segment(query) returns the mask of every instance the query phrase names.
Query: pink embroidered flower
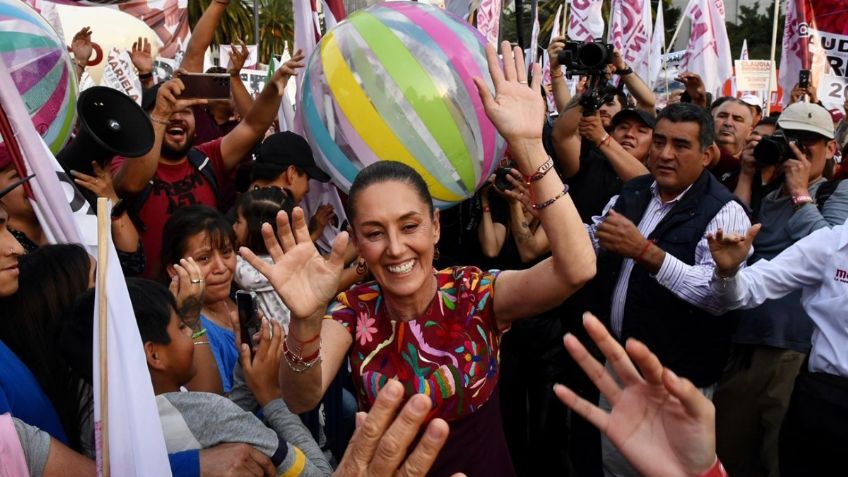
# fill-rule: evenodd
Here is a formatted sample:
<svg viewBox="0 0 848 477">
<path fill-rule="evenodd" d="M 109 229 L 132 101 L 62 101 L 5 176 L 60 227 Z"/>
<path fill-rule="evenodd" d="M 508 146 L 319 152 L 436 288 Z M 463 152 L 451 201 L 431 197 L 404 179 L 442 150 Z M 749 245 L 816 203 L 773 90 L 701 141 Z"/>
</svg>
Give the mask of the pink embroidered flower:
<svg viewBox="0 0 848 477">
<path fill-rule="evenodd" d="M 377 328 L 373 326 L 375 322 L 375 318 L 370 318 L 367 313 L 360 312 L 357 319 L 356 334 L 356 339 L 359 340 L 360 345 L 364 345 L 373 340 L 373 333 L 377 333 Z"/>
</svg>

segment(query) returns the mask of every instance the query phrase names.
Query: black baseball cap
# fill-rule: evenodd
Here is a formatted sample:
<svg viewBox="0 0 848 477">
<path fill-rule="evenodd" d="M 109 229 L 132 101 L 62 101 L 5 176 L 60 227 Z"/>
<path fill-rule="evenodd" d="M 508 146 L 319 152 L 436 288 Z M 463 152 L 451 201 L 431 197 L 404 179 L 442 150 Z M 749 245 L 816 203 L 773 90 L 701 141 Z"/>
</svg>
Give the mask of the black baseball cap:
<svg viewBox="0 0 848 477">
<path fill-rule="evenodd" d="M 322 182 L 330 182 L 330 176 L 316 165 L 310 146 L 305 139 L 301 136 L 289 131 L 274 133 L 265 139 L 260 148 L 255 164 L 275 165 L 285 167 L 293 165 L 303 169 L 310 178 Z"/>
<path fill-rule="evenodd" d="M 653 129 L 656 124 L 656 118 L 645 111 L 632 108 L 626 108 L 618 112 L 612 119 L 611 125 L 616 126 L 625 119 L 630 118 L 634 118 L 645 124 L 647 126 Z"/>
</svg>

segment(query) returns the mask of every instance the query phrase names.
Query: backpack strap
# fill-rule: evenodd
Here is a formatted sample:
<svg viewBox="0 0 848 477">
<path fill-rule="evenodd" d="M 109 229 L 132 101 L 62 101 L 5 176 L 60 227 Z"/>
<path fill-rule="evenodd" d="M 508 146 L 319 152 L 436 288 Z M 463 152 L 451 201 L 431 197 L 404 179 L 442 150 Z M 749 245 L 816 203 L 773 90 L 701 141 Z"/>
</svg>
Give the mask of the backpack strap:
<svg viewBox="0 0 848 477">
<path fill-rule="evenodd" d="M 841 180 L 835 181 L 827 181 L 822 184 L 817 190 L 815 196 L 816 205 L 820 211 L 822 210 L 824 205 L 826 202 L 837 188 Z"/>
<path fill-rule="evenodd" d="M 217 178 L 214 170 L 211 166 L 211 161 L 204 153 L 195 148 L 190 148 L 187 154 L 188 161 L 203 177 L 212 189 L 215 196 L 219 198 Z M 153 179 L 151 179 L 144 189 L 135 197 L 131 201 L 128 206 L 128 213 L 139 231 L 145 231 L 146 227 L 140 217 L 140 211 L 152 192 L 153 186 Z"/>
</svg>

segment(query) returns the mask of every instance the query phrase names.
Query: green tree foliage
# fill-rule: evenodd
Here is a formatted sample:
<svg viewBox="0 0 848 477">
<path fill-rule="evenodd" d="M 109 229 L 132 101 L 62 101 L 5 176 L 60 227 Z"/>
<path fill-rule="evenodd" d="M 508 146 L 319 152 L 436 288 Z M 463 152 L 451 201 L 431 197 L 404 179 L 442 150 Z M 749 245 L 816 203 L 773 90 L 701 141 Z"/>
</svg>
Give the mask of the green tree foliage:
<svg viewBox="0 0 848 477">
<path fill-rule="evenodd" d="M 292 2 L 284 0 L 258 0 L 259 12 L 259 61 L 268 64 L 272 55 L 277 56 L 282 54 L 285 43 L 293 44 L 293 21 Z M 238 38 L 249 44 L 255 44 L 252 0 L 232 0 L 215 33 L 213 44 L 218 45 L 235 43 Z M 193 28 L 212 0 L 191 0 L 188 4 L 190 26 Z"/>
<path fill-rule="evenodd" d="M 773 9 L 769 8 L 765 14 L 759 14 L 760 6 L 758 2 L 751 6 L 739 5 L 739 12 L 737 24 L 727 23 L 727 31 L 733 58 L 739 58 L 743 42 L 747 38 L 749 58 L 754 59 L 769 59 L 771 50 L 773 23 Z M 782 11 L 778 21 L 778 28 L 776 56 L 776 61 L 779 61 L 785 18 Z"/>
</svg>

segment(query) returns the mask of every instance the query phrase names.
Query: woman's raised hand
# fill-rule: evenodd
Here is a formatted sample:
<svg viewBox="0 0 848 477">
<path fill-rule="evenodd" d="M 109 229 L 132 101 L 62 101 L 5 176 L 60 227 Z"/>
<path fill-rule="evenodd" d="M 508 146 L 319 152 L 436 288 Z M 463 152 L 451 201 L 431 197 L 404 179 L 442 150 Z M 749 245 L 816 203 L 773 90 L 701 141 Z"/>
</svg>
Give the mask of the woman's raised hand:
<svg viewBox="0 0 848 477">
<path fill-rule="evenodd" d="M 273 266 L 260 259 L 251 251 L 243 246 L 240 250 L 241 256 L 268 279 L 290 310 L 293 319 L 305 319 L 318 314 L 323 315 L 330 300 L 335 296 L 344 264 L 343 257 L 348 240 L 348 234 L 342 231 L 334 241 L 332 251 L 328 260 L 322 257 L 311 240 L 302 208 L 296 207 L 292 213 L 292 224 L 290 224 L 286 213 L 281 211 L 277 216 L 278 237 L 274 236 L 272 227 L 268 223 L 262 225 L 262 233 L 266 247 L 273 261 Z"/>
<path fill-rule="evenodd" d="M 522 50 L 517 47 L 511 49 L 509 43 L 505 41 L 501 45 L 503 60 L 502 68 L 495 50 L 491 45 L 487 45 L 486 50 L 488 65 L 495 89 L 494 97 L 481 77 L 474 79 L 487 115 L 497 129 L 509 144 L 511 150 L 524 146 L 524 142 L 534 144 L 541 141 L 546 108 L 540 92 L 541 72 L 538 63 L 532 66 L 532 80 L 528 86 L 527 71 Z"/>
</svg>

